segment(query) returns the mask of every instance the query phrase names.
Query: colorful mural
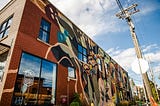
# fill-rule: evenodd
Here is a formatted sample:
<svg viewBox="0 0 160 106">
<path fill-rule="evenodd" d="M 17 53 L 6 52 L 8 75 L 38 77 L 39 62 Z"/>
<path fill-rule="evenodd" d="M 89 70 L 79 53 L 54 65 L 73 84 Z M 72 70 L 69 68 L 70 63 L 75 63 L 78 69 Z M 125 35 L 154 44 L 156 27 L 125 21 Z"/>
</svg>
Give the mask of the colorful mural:
<svg viewBox="0 0 160 106">
<path fill-rule="evenodd" d="M 59 31 L 57 33 L 57 41 L 58 41 L 51 49 L 51 50 L 53 54 L 56 58 L 59 64 L 63 65 L 65 67 L 73 67 L 81 74 L 76 74 L 80 81 L 81 88 L 83 88 L 82 94 L 86 102 L 89 104 L 93 103 L 96 106 L 107 106 L 107 104 L 116 103 L 120 102 L 120 100 L 127 99 L 131 98 L 130 97 L 129 93 L 129 84 L 127 72 L 126 72 L 107 54 L 94 42 L 86 35 L 76 26 L 56 8 L 51 4 L 47 2 L 45 3 L 40 3 L 41 5 L 40 7 L 38 0 L 31 0 L 41 9 L 42 9 L 49 19 L 59 27 Z M 75 85 L 75 92 L 77 92 L 77 85 Z"/>
<path fill-rule="evenodd" d="M 57 10 L 50 4 L 46 6 L 46 10 L 50 10 L 51 11 L 47 13 L 50 19 L 51 17 L 54 22 L 56 22 L 59 28 L 59 32 L 57 34 L 57 39 L 59 43 L 59 44 L 68 46 L 70 52 L 65 51 L 61 52 L 61 50 L 57 50 L 56 54 L 54 49 L 53 51 L 53 55 L 54 53 L 55 57 L 60 57 L 61 54 L 67 56 L 71 62 L 77 65 L 75 66 L 80 66 L 81 79 L 83 84 L 84 91 L 85 93 L 84 94 L 88 102 L 88 103 L 92 103 L 96 106 L 103 106 L 107 104 L 107 102 L 113 102 L 117 103 L 121 100 L 123 99 L 122 92 L 120 92 L 119 88 L 119 82 L 121 77 L 124 76 L 124 83 L 127 84 L 126 80 L 127 76 L 126 78 L 127 73 L 122 73 L 125 75 L 121 75 L 120 70 L 119 70 L 115 68 L 115 63 L 119 67 L 121 67 L 97 45 L 88 37 L 78 28 L 69 20 L 61 13 Z M 86 49 L 87 55 L 87 61 L 82 61 L 83 59 L 81 61 L 75 62 L 80 58 L 77 58 L 78 54 L 78 45 L 81 45 L 83 49 L 84 48 Z M 61 63 L 65 66 L 70 62 L 67 62 Z M 74 54 L 71 53 L 74 53 L 75 57 L 71 58 L 70 56 Z M 58 48 L 63 50 L 62 46 L 57 46 L 60 47 Z M 57 52 L 58 54 L 60 56 L 57 56 Z"/>
</svg>

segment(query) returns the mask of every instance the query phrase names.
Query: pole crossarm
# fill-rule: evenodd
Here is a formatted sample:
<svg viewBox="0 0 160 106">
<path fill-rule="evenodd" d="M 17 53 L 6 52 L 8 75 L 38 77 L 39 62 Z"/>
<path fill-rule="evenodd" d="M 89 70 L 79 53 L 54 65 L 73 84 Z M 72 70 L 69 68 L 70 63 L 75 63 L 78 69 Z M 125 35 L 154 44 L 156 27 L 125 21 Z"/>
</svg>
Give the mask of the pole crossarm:
<svg viewBox="0 0 160 106">
<path fill-rule="evenodd" d="M 137 11 L 136 6 L 137 8 L 138 4 L 134 4 L 132 5 L 127 8 L 123 10 L 120 11 L 122 12 L 117 13 L 116 16 L 121 19 L 126 19 L 131 16 L 131 15 L 136 13 L 140 11 L 139 8 Z"/>
</svg>

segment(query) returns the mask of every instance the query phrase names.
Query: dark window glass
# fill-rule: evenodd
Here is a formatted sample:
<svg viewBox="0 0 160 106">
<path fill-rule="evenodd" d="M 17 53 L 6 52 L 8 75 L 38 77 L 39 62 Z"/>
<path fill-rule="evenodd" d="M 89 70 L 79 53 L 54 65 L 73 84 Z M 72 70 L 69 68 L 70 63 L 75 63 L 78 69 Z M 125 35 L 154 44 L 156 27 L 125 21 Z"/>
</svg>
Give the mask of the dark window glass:
<svg viewBox="0 0 160 106">
<path fill-rule="evenodd" d="M 15 86 L 13 101 L 12 105 L 29 105 L 27 106 L 34 105 L 50 105 L 55 103 L 56 79 L 56 64 L 53 63 L 35 56 L 25 53 L 23 53 L 21 59 L 19 70 Z M 26 96 L 29 95 L 31 96 Z"/>
<path fill-rule="evenodd" d="M 83 60 L 83 58 L 81 53 L 78 53 L 78 59 Z"/>
<path fill-rule="evenodd" d="M 80 45 L 78 45 L 78 50 L 81 54 L 82 52 L 82 46 Z"/>
<path fill-rule="evenodd" d="M 10 26 L 12 22 L 12 17 L 9 18 L 2 23 L 0 29 L 0 38 L 3 38 L 8 35 L 8 34 L 10 27 Z"/>
<path fill-rule="evenodd" d="M 94 46 L 93 48 L 93 52 L 96 54 L 98 54 L 98 46 Z"/>
<path fill-rule="evenodd" d="M 51 24 L 45 20 L 43 19 L 42 18 L 41 22 L 39 35 L 39 39 L 41 39 L 43 41 L 48 43 L 49 42 L 50 32 L 50 26 Z"/>
<path fill-rule="evenodd" d="M 85 48 L 83 48 L 83 54 L 86 55 L 87 55 L 87 52 Z"/>
<path fill-rule="evenodd" d="M 68 67 L 68 77 L 72 78 L 76 78 L 75 69 L 72 67 Z"/>
<path fill-rule="evenodd" d="M 78 59 L 84 62 L 87 62 L 87 52 L 86 48 L 85 48 L 78 44 Z"/>
</svg>

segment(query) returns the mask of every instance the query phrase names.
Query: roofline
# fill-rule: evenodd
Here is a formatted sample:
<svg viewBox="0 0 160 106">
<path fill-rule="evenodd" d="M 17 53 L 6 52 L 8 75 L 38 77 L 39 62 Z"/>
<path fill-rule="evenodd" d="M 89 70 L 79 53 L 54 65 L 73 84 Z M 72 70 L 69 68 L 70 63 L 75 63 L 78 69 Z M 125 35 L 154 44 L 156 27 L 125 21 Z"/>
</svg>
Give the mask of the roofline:
<svg viewBox="0 0 160 106">
<path fill-rule="evenodd" d="M 4 11 L 9 7 L 9 6 L 13 4 L 16 0 L 10 0 L 0 11 L 0 16 L 3 12 Z"/>
</svg>

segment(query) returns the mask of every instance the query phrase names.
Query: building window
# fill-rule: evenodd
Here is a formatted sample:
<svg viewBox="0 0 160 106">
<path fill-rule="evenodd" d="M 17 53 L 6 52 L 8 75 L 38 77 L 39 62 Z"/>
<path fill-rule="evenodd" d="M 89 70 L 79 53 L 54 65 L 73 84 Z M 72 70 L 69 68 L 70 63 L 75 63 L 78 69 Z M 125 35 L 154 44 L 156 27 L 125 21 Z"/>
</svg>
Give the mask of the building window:
<svg viewBox="0 0 160 106">
<path fill-rule="evenodd" d="M 102 70 L 101 61 L 98 57 L 97 59 L 98 67 L 101 72 Z"/>
<path fill-rule="evenodd" d="M 93 52 L 96 54 L 98 54 L 98 46 L 94 46 L 93 48 Z"/>
<path fill-rule="evenodd" d="M 9 18 L 2 23 L 0 29 L 0 39 L 6 37 L 8 35 L 11 23 L 12 23 L 12 17 Z"/>
<path fill-rule="evenodd" d="M 78 59 L 84 62 L 87 62 L 87 49 L 78 44 Z"/>
<path fill-rule="evenodd" d="M 76 69 L 72 67 L 68 67 L 68 77 L 70 78 L 74 78 L 75 80 L 76 77 L 75 70 Z"/>
<path fill-rule="evenodd" d="M 108 75 L 108 65 L 109 64 L 105 63 L 105 70 Z"/>
<path fill-rule="evenodd" d="M 43 19 L 42 18 L 41 22 L 39 35 L 39 39 L 41 39 L 43 41 L 48 43 L 49 41 L 50 34 L 50 30 L 51 24 L 45 20 Z"/>
<path fill-rule="evenodd" d="M 2 81 L 4 73 L 4 69 L 5 67 L 8 54 L 8 50 L 7 52 L 0 54 L 0 81 Z"/>
<path fill-rule="evenodd" d="M 36 105 L 33 103 L 36 103 L 38 105 L 50 105 L 55 104 L 55 96 L 56 86 L 57 68 L 56 64 L 55 64 L 51 62 L 40 58 L 26 53 L 22 53 L 21 61 L 20 63 L 19 70 L 15 86 L 13 101 L 13 105 L 21 105 L 21 103 L 29 104 L 32 105 Z M 32 96 L 26 96 L 28 95 L 34 95 Z M 18 102 L 21 101 L 22 99 L 22 102 Z"/>
<path fill-rule="evenodd" d="M 108 68 L 108 64 L 106 63 L 104 63 L 105 76 L 106 80 L 107 78 L 107 77 L 109 74 Z"/>
</svg>

